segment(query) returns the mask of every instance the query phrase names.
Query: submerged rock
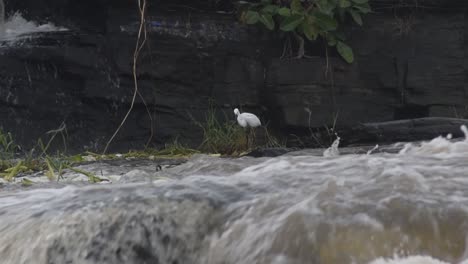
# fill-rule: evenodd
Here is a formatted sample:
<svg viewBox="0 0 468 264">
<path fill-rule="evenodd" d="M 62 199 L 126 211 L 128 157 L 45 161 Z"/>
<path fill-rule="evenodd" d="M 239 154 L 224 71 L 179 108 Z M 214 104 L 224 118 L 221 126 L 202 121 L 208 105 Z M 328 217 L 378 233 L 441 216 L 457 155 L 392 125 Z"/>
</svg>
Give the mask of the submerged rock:
<svg viewBox="0 0 468 264">
<path fill-rule="evenodd" d="M 11 189 L 36 188 L 61 188 L 69 184 L 77 186 L 92 184 L 110 184 L 151 182 L 157 180 L 161 180 L 161 172 L 187 162 L 187 158 L 173 158 L 171 159 L 122 159 L 88 162 L 73 166 L 73 168 L 78 170 L 64 169 L 60 175 L 55 170 L 52 178 L 49 171 L 42 171 L 34 173 L 21 173 L 10 182 L 5 181 L 0 177 L 0 187 L 10 190 Z M 98 182 L 92 183 L 92 179 L 90 179 L 90 175 L 97 178 Z"/>
<path fill-rule="evenodd" d="M 304 154 L 298 156 L 286 155 L 274 158 L 259 158 L 245 157 L 237 159 L 220 158 L 198 155 L 181 165 L 157 172 L 168 179 L 150 182 L 32 190 L 28 191 L 4 190 L 0 193 L 0 252 L 2 264 L 51 264 L 73 263 L 132 264 L 151 263 L 172 264 L 177 263 L 192 264 L 285 263 L 289 264 L 310 263 L 335 264 L 365 263 L 395 256 L 395 252 L 404 252 L 404 256 L 428 255 L 450 263 L 457 263 L 465 258 L 468 217 L 466 206 L 468 200 L 466 172 L 467 168 L 468 141 L 453 142 L 438 138 L 398 154 L 378 153 L 374 155 L 345 155 L 327 158 Z"/>
<path fill-rule="evenodd" d="M 0 246 L 3 264 L 20 264 L 35 263 L 39 264 L 88 263 L 116 264 L 167 263 L 197 263 L 198 253 L 202 246 L 200 242 L 217 221 L 216 208 L 203 198 L 197 201 L 168 199 L 156 188 L 146 185 L 134 185 L 114 188 L 90 188 L 83 190 L 69 187 L 57 190 L 37 190 L 15 195 L 17 199 L 24 199 L 26 195 L 35 200 L 35 209 L 24 203 L 18 203 L 12 208 L 0 207 L 0 215 L 9 215 L 12 221 L 2 223 L 2 242 L 9 241 L 8 246 L 4 244 Z M 26 214 L 19 213 L 20 207 L 24 209 Z"/>
</svg>

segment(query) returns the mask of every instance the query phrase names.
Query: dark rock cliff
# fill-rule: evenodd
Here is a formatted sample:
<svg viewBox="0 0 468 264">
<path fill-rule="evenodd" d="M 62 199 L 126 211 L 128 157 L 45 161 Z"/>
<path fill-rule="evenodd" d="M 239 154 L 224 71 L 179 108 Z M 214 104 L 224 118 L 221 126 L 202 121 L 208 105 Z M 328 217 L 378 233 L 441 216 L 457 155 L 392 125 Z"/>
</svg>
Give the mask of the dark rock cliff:
<svg viewBox="0 0 468 264">
<path fill-rule="evenodd" d="M 467 114 L 467 48 L 466 37 L 468 32 L 467 5 L 459 1 L 426 0 L 422 1 L 372 1 L 375 12 L 365 18 L 365 26 L 361 28 L 352 26 L 347 30 L 357 58 L 353 65 L 345 64 L 331 49 L 326 58 L 324 46 L 319 43 L 306 48 L 312 59 L 280 59 L 284 42 L 258 28 L 247 28 L 237 23 L 230 1 L 149 1 L 148 40 L 138 65 L 139 91 L 146 102 L 147 109 L 139 98 L 131 115 L 113 145 L 115 149 L 132 147 L 139 148 L 147 141 L 151 128 L 147 108 L 154 120 L 154 144 L 164 144 L 177 137 L 182 141 L 194 144 L 200 143 L 201 133 L 192 119 L 201 121 L 208 109 L 210 98 L 231 118 L 232 108 L 239 106 L 259 114 L 278 135 L 301 139 L 290 144 L 310 144 L 310 129 L 332 124 L 336 118 L 337 126 L 344 128 L 367 122 L 378 122 L 409 118 L 437 116 L 462 117 Z M 138 23 L 137 1 L 6 0 L 7 15 L 20 10 L 26 18 L 38 21 L 52 21 L 58 25 L 68 27 L 71 31 L 47 33 L 10 47 L 0 47 L 0 126 L 13 132 L 21 142 L 30 144 L 46 132 L 59 127 L 62 122 L 66 124 L 69 142 L 74 149 L 101 149 L 119 124 L 130 105 L 133 91 L 132 63 Z"/>
</svg>

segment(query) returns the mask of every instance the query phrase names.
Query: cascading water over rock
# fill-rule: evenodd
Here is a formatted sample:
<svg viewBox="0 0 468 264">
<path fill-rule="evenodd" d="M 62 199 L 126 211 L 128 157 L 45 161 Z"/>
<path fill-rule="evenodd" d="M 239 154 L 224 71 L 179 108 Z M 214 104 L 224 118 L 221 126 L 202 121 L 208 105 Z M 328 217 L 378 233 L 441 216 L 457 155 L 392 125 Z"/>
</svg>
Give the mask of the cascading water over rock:
<svg viewBox="0 0 468 264">
<path fill-rule="evenodd" d="M 6 17 L 5 10 L 5 5 L 3 0 L 0 0 L 0 39 L 4 43 L 0 43 L 0 47 L 3 46 L 12 46 L 16 44 L 19 40 L 24 39 L 30 39 L 34 37 L 34 33 L 48 32 L 59 31 L 66 31 L 67 29 L 62 27 L 58 27 L 51 23 L 39 24 L 33 21 L 28 21 L 22 16 L 20 12 L 16 12 L 8 17 Z"/>
<path fill-rule="evenodd" d="M 258 264 L 348 264 L 352 263 L 373 264 L 468 264 L 468 186 L 467 171 L 468 139 L 454 142 L 442 136 L 429 142 L 407 145 L 398 153 L 357 154 L 324 157 L 303 152 L 299 155 L 292 153 L 276 158 L 248 158 L 228 159 L 199 155 L 185 163 L 170 169 L 153 172 L 143 183 L 54 189 L 40 189 L 28 191 L 4 191 L 0 193 L 0 255 L 4 264 L 86 263 L 119 264 L 155 263 Z"/>
</svg>

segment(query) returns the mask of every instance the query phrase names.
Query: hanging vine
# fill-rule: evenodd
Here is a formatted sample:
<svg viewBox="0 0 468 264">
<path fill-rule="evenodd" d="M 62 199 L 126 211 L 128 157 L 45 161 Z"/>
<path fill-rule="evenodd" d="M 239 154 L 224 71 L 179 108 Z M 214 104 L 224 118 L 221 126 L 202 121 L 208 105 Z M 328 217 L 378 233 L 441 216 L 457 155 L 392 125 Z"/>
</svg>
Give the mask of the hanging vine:
<svg viewBox="0 0 468 264">
<path fill-rule="evenodd" d="M 133 56 L 132 72 L 134 84 L 134 90 L 130 106 L 126 114 L 120 124 L 111 137 L 108 141 L 103 152 L 104 154 L 107 153 L 108 148 L 123 126 L 131 113 L 133 109 L 136 99 L 137 95 L 139 96 L 146 109 L 150 122 L 151 126 L 150 131 L 150 135 L 146 144 L 145 147 L 148 147 L 154 135 L 153 126 L 153 119 L 148 107 L 144 98 L 139 91 L 138 80 L 137 65 L 141 50 L 145 47 L 147 40 L 146 18 L 147 4 L 146 0 L 137 0 L 140 19 L 138 33 Z"/>
</svg>

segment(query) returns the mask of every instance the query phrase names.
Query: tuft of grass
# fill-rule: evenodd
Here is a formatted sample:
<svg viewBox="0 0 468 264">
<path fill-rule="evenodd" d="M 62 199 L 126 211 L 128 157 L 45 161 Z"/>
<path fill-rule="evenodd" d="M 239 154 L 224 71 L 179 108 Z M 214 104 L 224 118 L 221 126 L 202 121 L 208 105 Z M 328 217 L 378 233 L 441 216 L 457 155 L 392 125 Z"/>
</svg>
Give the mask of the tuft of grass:
<svg viewBox="0 0 468 264">
<path fill-rule="evenodd" d="M 21 182 L 21 185 L 25 187 L 29 187 L 33 185 L 34 183 L 34 182 L 26 178 L 23 178 Z"/>
<path fill-rule="evenodd" d="M 200 151 L 187 147 L 180 143 L 179 143 L 177 139 L 175 139 L 172 143 L 168 144 L 166 144 L 164 148 L 160 150 L 155 152 L 154 155 L 156 157 L 162 157 L 166 158 L 171 157 L 185 157 L 190 156 L 194 154 L 200 153 Z"/>
<path fill-rule="evenodd" d="M 6 132 L 2 129 L 0 127 L 0 160 L 11 159 L 15 156 L 16 152 L 20 150 L 19 146 L 16 144 L 14 139 L 11 133 L 10 132 Z"/>
<path fill-rule="evenodd" d="M 285 142 L 282 143 L 268 131 L 268 124 L 257 128 L 249 129 L 245 129 L 239 126 L 233 115 L 230 119 L 223 110 L 224 118 L 218 118 L 212 102 L 210 102 L 210 106 L 205 116 L 204 122 L 200 122 L 196 120 L 191 116 L 192 121 L 203 130 L 203 140 L 199 148 L 202 152 L 216 154 L 235 156 L 241 156 L 247 153 L 251 150 L 260 147 L 272 148 L 285 147 Z M 259 137 L 255 135 L 259 133 Z M 255 141 L 259 138 L 259 142 Z"/>
<path fill-rule="evenodd" d="M 274 136 L 269 132 L 266 126 L 265 127 L 265 139 L 266 141 L 264 147 L 271 148 L 277 148 L 284 147 L 287 145 L 283 142 L 281 142 Z"/>
<path fill-rule="evenodd" d="M 232 120 L 228 120 L 225 114 L 225 120 L 219 121 L 216 116 L 214 108 L 210 108 L 203 123 L 201 122 L 194 121 L 203 131 L 203 141 L 200 147 L 201 150 L 205 152 L 212 153 L 230 155 L 238 155 L 248 150 L 248 144 L 245 130 Z"/>
<path fill-rule="evenodd" d="M 332 124 L 330 128 L 326 123 L 322 128 L 317 128 L 313 129 L 311 125 L 311 118 L 312 114 L 311 110 L 307 107 L 303 108 L 308 114 L 308 127 L 310 134 L 310 138 L 313 139 L 314 143 L 315 143 L 315 147 L 328 148 L 335 141 L 338 136 L 337 132 L 336 131 L 336 127 L 339 115 L 339 112 L 335 113 L 332 120 Z"/>
<path fill-rule="evenodd" d="M 19 173 L 23 172 L 28 171 L 28 167 L 24 166 L 22 161 L 18 161 L 16 165 L 5 170 L 4 173 L 1 174 L 6 181 L 12 181 Z"/>
<path fill-rule="evenodd" d="M 51 181 L 57 179 L 57 182 L 60 178 L 61 180 L 65 169 L 70 169 L 71 167 L 74 163 L 70 158 L 62 155 L 59 155 L 54 157 L 50 156 L 46 156 L 44 160 L 47 167 L 47 170 L 45 174 L 49 179 Z"/>
<path fill-rule="evenodd" d="M 49 131 L 45 134 L 49 136 L 49 139 L 45 145 L 41 138 L 38 140 L 35 148 L 24 154 L 23 159 L 13 160 L 15 152 L 20 149 L 14 142 L 10 133 L 5 133 L 0 129 L 0 177 L 3 177 L 6 181 L 11 181 L 22 173 L 27 173 L 41 171 L 45 171 L 45 175 L 51 180 L 60 180 L 63 174 L 66 169 L 71 170 L 86 175 L 93 183 L 102 181 L 100 178 L 87 172 L 73 168 L 74 165 L 84 161 L 83 155 L 67 156 L 59 151 L 53 155 L 49 154 L 49 149 L 54 140 L 60 135 L 66 152 L 66 140 L 67 136 L 66 127 L 63 122 L 58 129 Z M 31 184 L 27 180 L 22 182 L 23 184 L 30 185 Z M 37 148 L 40 153 L 35 153 Z"/>
<path fill-rule="evenodd" d="M 90 172 L 76 168 L 70 166 L 70 167 L 67 168 L 77 173 L 79 173 L 88 177 L 89 182 L 94 183 L 99 183 L 105 181 L 94 174 Z"/>
<path fill-rule="evenodd" d="M 0 159 L 0 171 L 5 171 L 7 169 L 12 167 L 13 166 L 14 166 L 12 161 L 8 160 Z"/>
<path fill-rule="evenodd" d="M 35 172 L 43 171 L 50 181 L 63 179 L 63 174 L 66 170 L 71 171 L 85 175 L 91 183 L 98 183 L 106 180 L 97 176 L 90 172 L 74 167 L 81 163 L 89 161 L 107 160 L 123 158 L 177 158 L 189 156 L 200 152 L 184 146 L 176 140 L 159 150 L 153 149 L 148 149 L 141 151 L 131 151 L 125 154 L 112 154 L 102 155 L 89 152 L 72 156 L 65 155 L 67 144 L 67 136 L 66 127 L 63 123 L 58 129 L 47 132 L 48 140 L 44 141 L 39 139 L 35 147 L 23 155 L 21 159 L 13 159 L 16 154 L 14 150 L 19 150 L 20 148 L 16 146 L 10 133 L 5 133 L 0 129 L 0 154 L 4 154 L 0 159 L 0 177 L 8 181 L 12 181 L 21 174 Z M 61 138 L 63 142 L 64 152 L 57 151 L 56 153 L 50 155 L 50 148 L 54 140 L 59 140 Z M 21 182 L 24 186 L 32 184 L 27 180 Z"/>
<path fill-rule="evenodd" d="M 177 139 L 173 142 L 165 145 L 164 148 L 158 150 L 158 149 L 149 148 L 141 151 L 136 151 L 134 150 L 122 155 L 122 157 L 127 158 L 144 158 L 148 159 L 159 158 L 178 158 L 189 157 L 194 154 L 200 153 L 200 151 L 187 147 L 178 142 Z"/>
</svg>

